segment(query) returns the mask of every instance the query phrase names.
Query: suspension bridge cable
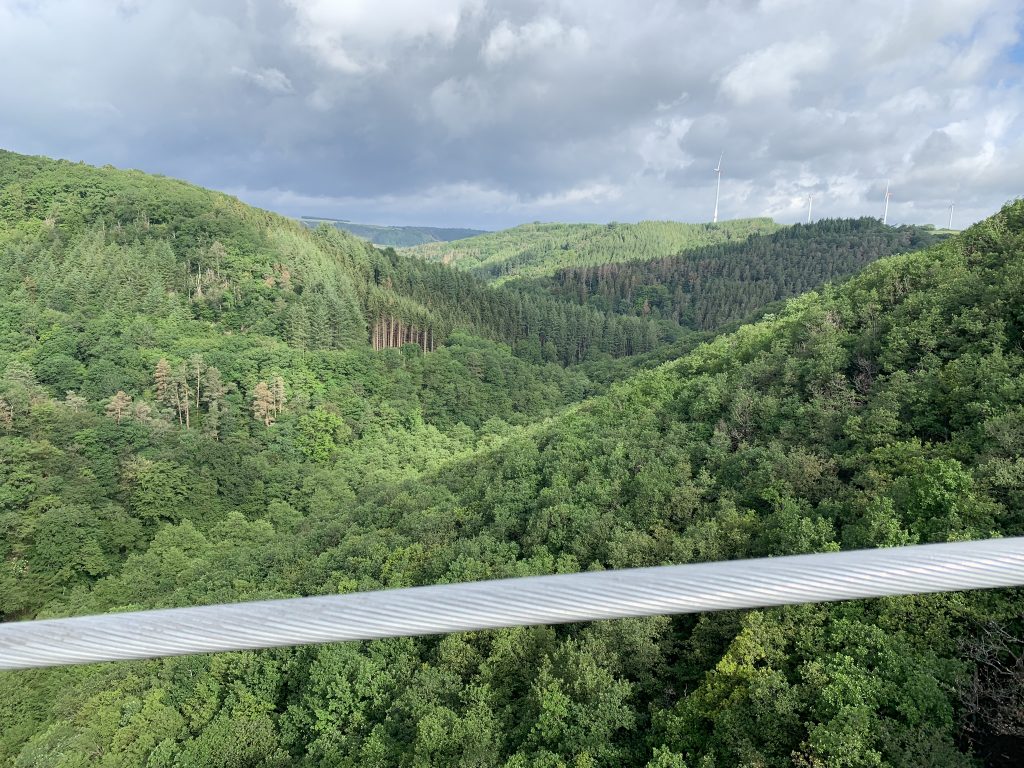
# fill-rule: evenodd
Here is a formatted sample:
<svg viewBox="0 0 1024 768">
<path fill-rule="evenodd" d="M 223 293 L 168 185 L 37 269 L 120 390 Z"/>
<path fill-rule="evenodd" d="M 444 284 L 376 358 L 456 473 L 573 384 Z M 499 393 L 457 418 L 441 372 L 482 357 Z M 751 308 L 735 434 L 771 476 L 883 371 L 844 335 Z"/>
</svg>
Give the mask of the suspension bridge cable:
<svg viewBox="0 0 1024 768">
<path fill-rule="evenodd" d="M 524 625 L 557 624 L 592 620 L 763 607 L 791 604 L 1024 585 L 1024 537 L 973 541 L 522 578 L 417 587 L 359 593 L 108 614 L 81 617 L 0 623 L 0 669 L 15 669 L 317 643 L 443 633 Z"/>
</svg>

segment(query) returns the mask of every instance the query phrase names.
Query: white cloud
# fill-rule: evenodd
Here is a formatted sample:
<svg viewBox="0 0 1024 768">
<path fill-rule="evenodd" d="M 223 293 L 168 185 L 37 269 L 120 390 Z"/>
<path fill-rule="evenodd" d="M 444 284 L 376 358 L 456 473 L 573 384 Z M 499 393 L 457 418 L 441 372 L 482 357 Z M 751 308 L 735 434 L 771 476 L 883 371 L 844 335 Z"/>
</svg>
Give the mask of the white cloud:
<svg viewBox="0 0 1024 768">
<path fill-rule="evenodd" d="M 282 72 L 275 68 L 258 68 L 254 70 L 248 70 L 241 67 L 235 66 L 231 68 L 231 73 L 246 80 L 271 93 L 280 94 L 292 93 L 294 89 L 290 79 Z"/>
<path fill-rule="evenodd" d="M 972 29 L 978 21 L 990 18 L 1013 6 L 1002 0 L 922 0 L 908 2 L 879 2 L 850 9 L 846 12 L 860 13 L 863 18 L 859 20 L 852 19 L 844 31 L 851 31 L 863 39 L 862 51 L 864 60 L 876 63 L 888 63 L 926 54 L 934 54 L 937 45 L 954 51 L 959 46 L 955 38 L 961 36 L 969 37 Z M 836 14 L 837 21 L 846 21 L 845 14 Z"/>
<path fill-rule="evenodd" d="M 969 41 L 962 46 L 951 51 L 952 60 L 949 66 L 949 75 L 955 82 L 968 83 L 982 77 L 991 67 L 1000 54 L 1016 42 L 1020 34 L 1019 30 L 1012 17 L 1004 13 L 989 13 L 975 22 L 975 30 Z"/>
<path fill-rule="evenodd" d="M 1010 51 L 1019 39 L 1024 7 L 1019 0 L 869 0 L 854 4 L 788 0 L 676 3 L 663 0 L 374 0 L 250 0 L 221 4 L 192 0 L 33 0 L 0 3 L 0 57 L 1 147 L 147 169 L 221 188 L 296 190 L 294 194 L 253 193 L 252 200 L 288 213 L 497 227 L 531 219 L 635 220 L 645 218 L 708 219 L 714 203 L 714 164 L 725 147 L 721 208 L 724 216 L 772 214 L 791 221 L 803 218 L 806 195 L 813 189 L 815 216 L 879 214 L 881 189 L 891 177 L 895 194 L 891 216 L 943 223 L 949 199 L 956 199 L 958 222 L 990 212 L 1019 192 L 1024 172 L 1024 81 Z"/>
<path fill-rule="evenodd" d="M 565 28 L 556 18 L 545 16 L 515 28 L 506 20 L 501 21 L 491 32 L 482 49 L 481 56 L 488 65 L 495 65 L 526 56 L 535 55 L 551 55 L 559 58 L 568 51 L 579 53 L 586 49 L 588 41 L 585 31 L 578 27 Z"/>
<path fill-rule="evenodd" d="M 596 182 L 574 187 L 554 193 L 548 193 L 522 204 L 526 208 L 536 207 L 557 209 L 568 205 L 585 204 L 600 204 L 618 201 L 622 197 L 623 191 L 619 186 L 605 182 Z"/>
<path fill-rule="evenodd" d="M 435 119 L 447 127 L 450 134 L 454 136 L 463 136 L 472 132 L 478 125 L 487 120 L 491 112 L 488 96 L 475 78 L 470 77 L 463 79 L 450 78 L 439 84 L 430 94 L 431 111 Z"/>
<path fill-rule="evenodd" d="M 729 71 L 722 80 L 721 88 L 737 105 L 745 105 L 755 101 L 787 100 L 798 85 L 799 78 L 806 74 L 822 73 L 830 58 L 832 46 L 828 37 L 821 35 L 813 40 L 774 44 L 743 57 L 738 64 Z"/>
<path fill-rule="evenodd" d="M 422 38 L 429 38 L 444 44 L 450 43 L 457 32 L 462 15 L 478 7 L 476 0 L 382 0 L 286 0 L 295 13 L 297 24 L 296 40 L 300 45 L 310 48 L 323 64 L 346 73 L 357 73 L 386 67 L 389 49 L 397 43 Z"/>
<path fill-rule="evenodd" d="M 693 162 L 693 158 L 683 149 L 685 137 L 693 124 L 693 119 L 682 117 L 656 118 L 649 128 L 642 129 L 639 136 L 635 139 L 638 154 L 642 160 L 645 169 L 662 176 L 669 170 L 685 168 Z"/>
</svg>

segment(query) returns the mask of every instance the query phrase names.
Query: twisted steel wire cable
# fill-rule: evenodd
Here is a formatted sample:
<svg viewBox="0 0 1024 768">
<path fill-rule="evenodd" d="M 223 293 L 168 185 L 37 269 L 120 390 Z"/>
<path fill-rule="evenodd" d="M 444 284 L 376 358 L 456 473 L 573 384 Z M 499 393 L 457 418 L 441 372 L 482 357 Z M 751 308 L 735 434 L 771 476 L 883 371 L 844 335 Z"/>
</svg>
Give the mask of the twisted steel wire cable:
<svg viewBox="0 0 1024 768">
<path fill-rule="evenodd" d="M 1024 585 L 1024 537 L 547 576 L 529 577 L 346 594 L 7 623 L 0 624 L 0 670 L 306 644 L 605 619 L 761 607 L 801 603 Z"/>
</svg>

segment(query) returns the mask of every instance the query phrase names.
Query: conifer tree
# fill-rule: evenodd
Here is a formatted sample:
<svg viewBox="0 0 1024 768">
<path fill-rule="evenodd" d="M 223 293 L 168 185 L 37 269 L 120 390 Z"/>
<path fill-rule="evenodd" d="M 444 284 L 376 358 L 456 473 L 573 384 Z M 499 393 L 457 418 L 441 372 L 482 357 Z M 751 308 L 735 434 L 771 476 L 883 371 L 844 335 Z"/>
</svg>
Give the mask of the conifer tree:
<svg viewBox="0 0 1024 768">
<path fill-rule="evenodd" d="M 119 390 L 111 399 L 105 408 L 105 414 L 115 419 L 116 423 L 120 424 L 123 417 L 126 413 L 132 401 L 130 396 L 122 390 Z"/>
<path fill-rule="evenodd" d="M 304 350 L 308 348 L 308 344 L 310 333 L 310 321 L 304 305 L 300 302 L 296 302 L 291 307 L 288 314 L 285 328 L 288 339 L 294 346 Z"/>
<path fill-rule="evenodd" d="M 222 406 L 222 400 L 227 391 L 219 369 L 214 366 L 208 366 L 205 371 L 202 399 L 206 404 L 207 411 L 202 423 L 203 432 L 219 441 L 220 431 L 220 421 Z"/>
<path fill-rule="evenodd" d="M 168 404 L 173 403 L 173 393 L 171 392 L 173 377 L 171 366 L 166 358 L 161 358 L 158 362 L 155 369 L 154 376 L 157 399 Z"/>
<path fill-rule="evenodd" d="M 283 407 L 286 401 L 285 390 L 285 386 L 283 380 L 280 376 L 274 376 L 270 386 L 274 407 L 275 416 L 279 415 L 283 411 Z"/>
<path fill-rule="evenodd" d="M 188 376 L 193 376 L 195 383 L 195 407 L 198 412 L 200 405 L 200 397 L 201 379 L 202 373 L 205 368 L 205 363 L 202 356 L 197 353 L 190 356 L 187 363 L 186 380 Z"/>
<path fill-rule="evenodd" d="M 13 407 L 9 402 L 2 398 L 0 398 L 0 427 L 9 432 L 13 428 L 14 418 L 14 411 Z"/>
<path fill-rule="evenodd" d="M 129 415 L 133 420 L 144 423 L 150 420 L 152 413 L 152 408 L 147 402 L 140 400 L 132 403 L 129 409 Z"/>
<path fill-rule="evenodd" d="M 209 405 L 222 400 L 227 391 L 227 387 L 223 381 L 221 373 L 217 367 L 213 366 L 208 366 L 205 370 L 203 378 L 203 388 L 202 401 Z"/>
<path fill-rule="evenodd" d="M 265 426 L 269 427 L 274 421 L 276 416 L 275 401 L 274 396 L 270 388 L 265 381 L 258 382 L 253 391 L 252 409 L 256 418 L 262 420 Z"/>
<path fill-rule="evenodd" d="M 191 391 L 189 381 L 189 368 L 185 365 L 179 365 L 171 374 L 169 383 L 163 387 L 165 398 L 175 409 L 179 420 L 179 425 L 190 428 L 191 407 Z"/>
<path fill-rule="evenodd" d="M 202 432 L 216 440 L 220 440 L 220 416 L 221 410 L 219 401 L 215 400 L 208 404 L 206 416 L 202 419 Z"/>
</svg>

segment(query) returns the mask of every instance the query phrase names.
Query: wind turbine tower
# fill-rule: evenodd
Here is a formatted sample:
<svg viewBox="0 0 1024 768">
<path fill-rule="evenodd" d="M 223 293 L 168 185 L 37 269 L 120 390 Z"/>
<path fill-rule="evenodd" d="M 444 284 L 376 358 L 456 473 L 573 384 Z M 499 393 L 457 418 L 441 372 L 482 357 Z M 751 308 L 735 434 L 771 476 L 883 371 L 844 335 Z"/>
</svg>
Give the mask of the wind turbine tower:
<svg viewBox="0 0 1024 768">
<path fill-rule="evenodd" d="M 884 199 L 884 210 L 883 217 L 882 221 L 883 225 L 887 223 L 887 218 L 889 203 L 891 195 L 890 188 L 890 183 L 888 179 L 887 181 Z"/>
<path fill-rule="evenodd" d="M 951 230 L 952 226 L 954 207 L 954 202 L 951 202 L 949 206 L 949 219 L 947 228 Z"/>
<path fill-rule="evenodd" d="M 808 199 L 808 204 L 807 223 L 810 224 L 811 220 L 813 200 L 813 196 L 809 194 Z"/>
<path fill-rule="evenodd" d="M 716 196 L 713 218 L 713 223 L 717 223 L 718 219 L 721 176 L 722 159 L 724 156 L 724 151 L 720 154 L 720 159 L 714 171 L 717 175 Z"/>
</svg>

